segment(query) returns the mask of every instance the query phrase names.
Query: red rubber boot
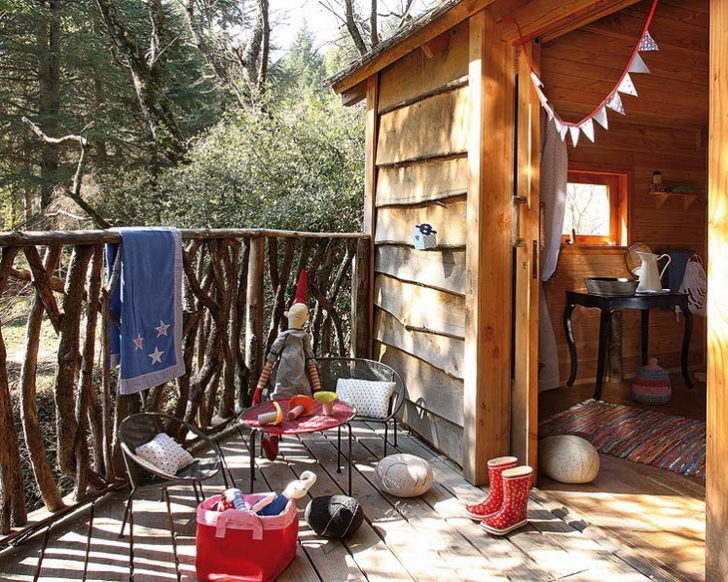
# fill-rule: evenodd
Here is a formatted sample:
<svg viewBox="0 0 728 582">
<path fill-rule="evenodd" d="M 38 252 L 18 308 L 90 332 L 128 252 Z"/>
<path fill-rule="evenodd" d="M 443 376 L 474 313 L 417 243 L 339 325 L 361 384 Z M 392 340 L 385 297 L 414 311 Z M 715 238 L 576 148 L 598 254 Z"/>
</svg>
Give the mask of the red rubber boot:
<svg viewBox="0 0 728 582">
<path fill-rule="evenodd" d="M 527 504 L 533 476 L 533 469 L 528 466 L 520 466 L 503 471 L 502 475 L 503 487 L 503 506 L 499 511 L 484 518 L 480 525 L 483 530 L 494 535 L 504 535 L 527 524 Z"/>
<path fill-rule="evenodd" d="M 479 521 L 488 515 L 492 514 L 500 510 L 503 502 L 503 491 L 501 475 L 504 470 L 516 467 L 518 463 L 517 457 L 508 456 L 504 456 L 488 460 L 489 492 L 488 497 L 481 503 L 474 505 L 466 506 L 466 511 L 469 517 Z"/>
</svg>

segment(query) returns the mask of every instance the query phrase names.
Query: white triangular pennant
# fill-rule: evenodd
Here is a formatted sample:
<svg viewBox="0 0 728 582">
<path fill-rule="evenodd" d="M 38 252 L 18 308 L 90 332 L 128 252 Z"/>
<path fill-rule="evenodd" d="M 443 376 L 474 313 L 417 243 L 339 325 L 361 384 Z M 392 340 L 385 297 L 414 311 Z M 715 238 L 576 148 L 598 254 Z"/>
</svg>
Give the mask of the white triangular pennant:
<svg viewBox="0 0 728 582">
<path fill-rule="evenodd" d="M 550 103 L 546 103 L 542 105 L 547 114 L 549 119 L 550 120 L 554 119 L 556 115 L 552 105 Z"/>
<path fill-rule="evenodd" d="M 542 87 L 543 83 L 536 73 L 532 71 L 530 74 L 531 79 L 535 87 Z"/>
<path fill-rule="evenodd" d="M 630 65 L 628 71 L 630 73 L 651 73 L 648 67 L 644 61 L 636 51 Z"/>
<path fill-rule="evenodd" d="M 638 94 L 629 74 L 627 72 L 622 79 L 616 91 L 626 94 L 632 95 L 636 97 Z"/>
<path fill-rule="evenodd" d="M 606 130 L 608 130 L 608 123 L 606 107 L 602 107 L 594 114 L 593 119 Z"/>
<path fill-rule="evenodd" d="M 588 119 L 579 126 L 581 130 L 588 139 L 593 143 L 595 139 L 593 123 L 591 119 Z"/>
<path fill-rule="evenodd" d="M 606 104 L 606 108 L 607 107 L 613 110 L 622 115 L 625 115 L 625 112 L 620 95 L 616 91 L 609 99 Z"/>
<path fill-rule="evenodd" d="M 647 30 L 641 40 L 638 50 L 643 52 L 652 51 L 659 51 L 659 47 L 650 34 Z"/>
<path fill-rule="evenodd" d="M 579 139 L 580 131 L 578 126 L 569 126 L 569 131 L 571 136 L 572 142 L 574 147 L 576 147 Z"/>
<path fill-rule="evenodd" d="M 568 133 L 568 127 L 559 121 L 555 119 L 556 126 L 560 137 L 562 141 L 564 141 L 567 133 Z"/>
</svg>

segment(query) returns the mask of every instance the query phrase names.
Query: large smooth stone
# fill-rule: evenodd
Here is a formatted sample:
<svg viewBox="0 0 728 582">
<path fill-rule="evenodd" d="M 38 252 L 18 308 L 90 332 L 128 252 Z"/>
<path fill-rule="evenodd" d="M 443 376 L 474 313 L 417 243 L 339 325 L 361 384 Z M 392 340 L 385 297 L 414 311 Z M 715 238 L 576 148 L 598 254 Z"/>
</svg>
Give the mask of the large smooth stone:
<svg viewBox="0 0 728 582">
<path fill-rule="evenodd" d="M 378 487 L 381 491 L 399 497 L 414 497 L 422 495 L 430 489 L 433 479 L 432 468 L 426 460 L 414 455 L 404 453 L 388 455 L 378 463 L 375 472 L 375 480 Z"/>
<path fill-rule="evenodd" d="M 547 476 L 559 482 L 573 484 L 587 483 L 593 481 L 599 472 L 600 460 L 598 452 L 594 446 L 586 440 L 580 437 L 572 435 L 557 435 L 542 439 L 539 443 L 539 467 L 541 472 Z"/>
</svg>

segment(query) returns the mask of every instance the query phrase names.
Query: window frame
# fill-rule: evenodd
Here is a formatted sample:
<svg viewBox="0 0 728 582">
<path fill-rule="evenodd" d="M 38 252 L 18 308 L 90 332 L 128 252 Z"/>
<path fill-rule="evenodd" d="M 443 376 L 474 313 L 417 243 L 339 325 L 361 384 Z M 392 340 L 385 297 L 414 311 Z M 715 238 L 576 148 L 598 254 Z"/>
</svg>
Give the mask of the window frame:
<svg viewBox="0 0 728 582">
<path fill-rule="evenodd" d="M 628 200 L 629 196 L 629 174 L 622 171 L 599 171 L 575 169 L 568 169 L 567 183 L 578 183 L 583 184 L 606 185 L 608 189 L 610 212 L 609 235 L 584 235 L 576 234 L 571 244 L 577 245 L 606 246 L 626 246 L 628 240 L 629 210 Z M 567 244 L 572 238 L 572 234 L 561 234 L 562 244 Z"/>
</svg>

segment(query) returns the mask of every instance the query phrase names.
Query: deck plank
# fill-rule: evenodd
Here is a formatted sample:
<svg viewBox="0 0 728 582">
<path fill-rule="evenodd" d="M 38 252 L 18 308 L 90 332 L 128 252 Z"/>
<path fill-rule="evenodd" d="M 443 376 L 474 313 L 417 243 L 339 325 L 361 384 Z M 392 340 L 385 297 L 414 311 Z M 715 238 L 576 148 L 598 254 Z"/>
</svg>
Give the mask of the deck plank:
<svg viewBox="0 0 728 582">
<path fill-rule="evenodd" d="M 283 439 L 279 458 L 274 463 L 257 457 L 255 491 L 278 490 L 309 468 L 319 477 L 306 498 L 299 501 L 300 530 L 296 558 L 278 579 L 283 582 L 377 582 L 402 581 L 531 582 L 561 580 L 576 582 L 644 582 L 649 579 L 670 582 L 675 579 L 630 553 L 616 539 L 589 525 L 579 513 L 565 511 L 557 500 L 535 491 L 529 506 L 530 526 L 501 538 L 485 535 L 476 523 L 464 516 L 463 505 L 481 500 L 485 490 L 466 483 L 458 467 L 409 434 L 400 434 L 399 450 L 426 458 L 434 469 L 435 481 L 430 491 L 420 498 L 404 499 L 381 494 L 375 486 L 374 469 L 384 453 L 381 427 L 356 423 L 353 447 L 353 494 L 361 503 L 367 517 L 361 528 L 347 540 L 325 540 L 316 535 L 305 522 L 303 510 L 309 498 L 347 492 L 347 472 L 336 473 L 336 432 Z M 135 572 L 137 582 L 175 582 L 176 576 L 165 506 L 152 491 L 135 503 Z M 128 535 L 121 539 L 117 536 L 123 514 L 125 494 L 116 492 L 95 504 L 87 581 L 92 582 L 119 582 L 129 580 Z M 81 580 L 90 515 L 88 511 L 52 529 L 39 581 Z M 195 501 L 191 488 L 170 488 L 183 581 L 195 581 L 194 563 Z M 43 535 L 0 557 L 0 580 L 32 581 Z M 247 492 L 249 480 L 248 440 L 234 433 L 221 444 L 238 487 Z M 208 496 L 223 489 L 221 476 L 204 488 Z"/>
</svg>

